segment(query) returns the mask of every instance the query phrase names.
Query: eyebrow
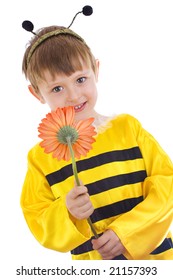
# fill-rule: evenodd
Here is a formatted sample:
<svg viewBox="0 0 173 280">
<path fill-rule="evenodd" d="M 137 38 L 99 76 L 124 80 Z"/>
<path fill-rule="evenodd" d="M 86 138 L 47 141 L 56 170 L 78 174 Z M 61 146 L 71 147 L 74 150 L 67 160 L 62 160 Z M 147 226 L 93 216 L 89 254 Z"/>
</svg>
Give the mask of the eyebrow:
<svg viewBox="0 0 173 280">
<path fill-rule="evenodd" d="M 69 77 L 74 75 L 75 78 L 82 76 L 84 76 L 90 73 L 90 69 L 85 69 L 81 70 L 78 70 L 73 73 L 69 76 L 68 76 L 65 74 L 59 74 L 65 77 Z M 48 81 L 44 79 L 43 81 L 47 87 L 48 88 L 52 87 L 52 86 L 63 83 L 63 80 L 56 80 L 56 75 L 54 79 L 53 77 L 49 80 Z M 57 76 L 59 75 L 58 73 Z M 51 82 L 51 86 L 50 85 Z"/>
</svg>

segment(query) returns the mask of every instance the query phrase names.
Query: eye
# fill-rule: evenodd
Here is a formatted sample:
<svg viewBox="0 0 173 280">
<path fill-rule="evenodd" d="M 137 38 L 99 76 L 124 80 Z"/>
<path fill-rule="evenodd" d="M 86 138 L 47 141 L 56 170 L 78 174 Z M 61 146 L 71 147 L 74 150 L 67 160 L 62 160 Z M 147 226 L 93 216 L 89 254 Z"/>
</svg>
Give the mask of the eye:
<svg viewBox="0 0 173 280">
<path fill-rule="evenodd" d="M 86 77 L 79 77 L 81 78 L 77 79 L 77 83 L 84 83 L 86 79 Z"/>
<path fill-rule="evenodd" d="M 55 89 L 54 87 L 52 91 L 55 92 L 59 92 L 63 90 L 63 87 L 61 86 L 56 86 Z"/>
</svg>

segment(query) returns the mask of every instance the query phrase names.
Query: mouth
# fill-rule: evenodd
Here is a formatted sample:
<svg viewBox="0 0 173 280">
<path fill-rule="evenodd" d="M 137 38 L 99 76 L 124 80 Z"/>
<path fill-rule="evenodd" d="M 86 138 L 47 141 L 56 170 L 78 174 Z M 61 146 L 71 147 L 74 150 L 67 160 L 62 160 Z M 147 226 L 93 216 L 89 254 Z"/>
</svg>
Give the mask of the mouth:
<svg viewBox="0 0 173 280">
<path fill-rule="evenodd" d="M 75 113 L 82 112 L 80 111 L 84 110 L 85 106 L 87 102 L 82 103 L 75 106 L 74 107 Z"/>
</svg>

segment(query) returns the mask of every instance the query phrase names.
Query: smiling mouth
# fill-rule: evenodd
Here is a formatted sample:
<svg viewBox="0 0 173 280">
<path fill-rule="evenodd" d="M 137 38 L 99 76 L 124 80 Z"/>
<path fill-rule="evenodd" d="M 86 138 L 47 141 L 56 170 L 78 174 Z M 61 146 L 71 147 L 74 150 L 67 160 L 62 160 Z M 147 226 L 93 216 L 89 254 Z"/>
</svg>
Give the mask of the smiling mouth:
<svg viewBox="0 0 173 280">
<path fill-rule="evenodd" d="M 82 103 L 78 105 L 74 106 L 74 108 L 75 112 L 79 112 L 83 110 L 87 102 L 83 102 L 85 103 Z"/>
</svg>

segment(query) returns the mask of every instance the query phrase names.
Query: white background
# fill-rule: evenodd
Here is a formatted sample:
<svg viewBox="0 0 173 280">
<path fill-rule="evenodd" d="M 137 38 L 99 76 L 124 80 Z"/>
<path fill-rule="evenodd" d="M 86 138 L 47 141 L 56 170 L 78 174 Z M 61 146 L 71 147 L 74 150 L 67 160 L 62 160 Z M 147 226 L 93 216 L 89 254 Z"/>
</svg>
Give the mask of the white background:
<svg viewBox="0 0 173 280">
<path fill-rule="evenodd" d="M 0 253 L 3 260 L 1 275 L 13 275 L 11 279 L 15 278 L 15 270 L 22 265 L 26 266 L 39 265 L 50 267 L 52 263 L 71 260 L 70 253 L 63 254 L 46 249 L 39 245 L 29 231 L 20 209 L 20 195 L 27 165 L 26 159 L 28 150 L 37 142 L 37 127 L 40 121 L 49 109 L 46 105 L 42 105 L 29 94 L 26 81 L 21 71 L 21 64 L 26 45 L 32 35 L 21 27 L 23 20 L 31 20 L 34 24 L 36 30 L 44 26 L 56 24 L 68 26 L 76 12 L 80 11 L 84 5 L 92 5 L 94 12 L 92 16 L 86 17 L 80 14 L 71 28 L 82 36 L 91 48 L 96 58 L 100 59 L 100 74 L 98 86 L 99 94 L 97 109 L 100 113 L 106 114 L 129 113 L 138 118 L 147 130 L 152 133 L 173 160 L 173 129 L 172 125 L 173 115 L 172 105 L 173 85 L 173 2 L 165 0 L 108 0 L 104 1 L 96 0 L 67 0 L 59 1 L 51 0 L 47 1 L 35 0 L 12 1 L 6 0 L 1 7 L 1 15 L 0 19 L 1 27 L 0 59 L 1 77 L 0 127 L 1 131 L 0 141 L 1 155 L 1 197 L 0 202 L 1 228 L 0 232 L 1 244 Z"/>
</svg>

